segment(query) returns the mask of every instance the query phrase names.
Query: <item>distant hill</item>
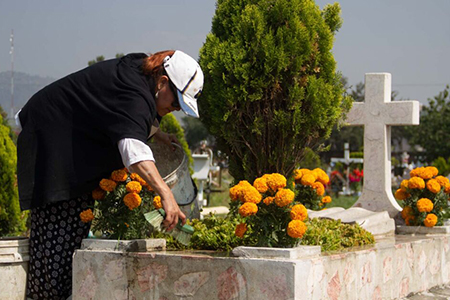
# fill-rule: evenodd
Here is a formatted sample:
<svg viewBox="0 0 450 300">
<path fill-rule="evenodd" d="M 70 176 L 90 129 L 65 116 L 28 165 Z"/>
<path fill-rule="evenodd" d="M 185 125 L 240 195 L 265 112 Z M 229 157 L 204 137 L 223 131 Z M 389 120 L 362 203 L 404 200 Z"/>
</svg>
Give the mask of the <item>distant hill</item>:
<svg viewBox="0 0 450 300">
<path fill-rule="evenodd" d="M 37 76 L 38 75 L 31 75 L 21 72 L 14 72 L 14 102 L 15 112 L 22 108 L 32 95 L 55 80 L 54 78 Z M 0 72 L 0 104 L 9 117 L 11 105 L 11 75 L 10 71 Z"/>
</svg>

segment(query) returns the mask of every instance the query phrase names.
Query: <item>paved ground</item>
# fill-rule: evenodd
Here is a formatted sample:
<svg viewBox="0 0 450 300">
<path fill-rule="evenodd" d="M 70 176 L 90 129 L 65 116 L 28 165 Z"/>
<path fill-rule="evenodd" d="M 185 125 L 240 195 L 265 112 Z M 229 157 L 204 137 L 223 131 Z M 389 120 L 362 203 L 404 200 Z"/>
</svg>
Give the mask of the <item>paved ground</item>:
<svg viewBox="0 0 450 300">
<path fill-rule="evenodd" d="M 450 299 L 450 285 L 445 285 L 441 286 L 435 287 L 425 292 L 409 295 L 408 297 L 400 299 L 401 300 L 443 300 Z"/>
</svg>

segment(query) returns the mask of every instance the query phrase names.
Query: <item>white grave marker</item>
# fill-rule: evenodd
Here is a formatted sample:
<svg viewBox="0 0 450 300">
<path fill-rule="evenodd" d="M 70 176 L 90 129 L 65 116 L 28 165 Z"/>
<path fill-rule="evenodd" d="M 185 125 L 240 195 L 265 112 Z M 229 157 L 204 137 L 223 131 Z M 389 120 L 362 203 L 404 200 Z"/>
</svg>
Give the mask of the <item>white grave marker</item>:
<svg viewBox="0 0 450 300">
<path fill-rule="evenodd" d="M 363 159 L 359 158 L 350 158 L 350 156 L 349 143 L 344 143 L 344 158 L 331 158 L 331 162 L 335 162 L 333 163 L 339 162 L 343 163 L 346 167 L 346 180 L 345 185 L 344 195 L 350 195 L 351 193 L 349 184 L 350 166 L 351 163 L 363 163 Z"/>
<path fill-rule="evenodd" d="M 365 102 L 355 102 L 347 117 L 347 121 L 348 125 L 364 125 L 364 184 L 362 194 L 354 206 L 365 208 L 372 211 L 387 211 L 391 217 L 395 217 L 401 209 L 392 195 L 391 186 L 391 125 L 419 125 L 419 101 L 399 101 L 391 102 L 391 74 L 387 73 L 367 73 L 365 76 Z"/>
</svg>

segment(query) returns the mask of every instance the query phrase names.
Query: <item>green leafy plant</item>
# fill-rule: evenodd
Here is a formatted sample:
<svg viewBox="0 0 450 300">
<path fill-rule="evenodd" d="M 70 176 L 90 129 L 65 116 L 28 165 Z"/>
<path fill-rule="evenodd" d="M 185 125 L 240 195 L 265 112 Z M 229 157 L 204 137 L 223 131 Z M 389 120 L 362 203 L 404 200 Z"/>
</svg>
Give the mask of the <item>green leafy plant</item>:
<svg viewBox="0 0 450 300">
<path fill-rule="evenodd" d="M 335 251 L 350 247 L 366 245 L 375 243 L 373 235 L 359 226 L 358 224 L 344 224 L 339 220 L 321 219 L 315 218 L 307 222 L 308 229 L 307 230 L 301 241 L 301 245 L 312 245 L 321 246 L 321 250 L 324 252 L 329 251 Z"/>
<path fill-rule="evenodd" d="M 16 173 L 17 162 L 16 147 L 11 139 L 10 128 L 3 123 L 3 118 L 0 114 L 0 198 L 0 236 L 9 236 L 20 235 L 26 231 L 25 223 L 26 223 L 27 214 L 20 211 L 18 192 L 17 188 Z"/>
<path fill-rule="evenodd" d="M 313 0 L 219 0 L 212 24 L 212 30 L 200 52 L 200 64 L 205 75 L 205 83 L 202 98 L 199 102 L 201 119 L 211 134 L 215 136 L 218 148 L 229 156 L 229 173 L 237 180 L 246 179 L 251 181 L 260 176 L 271 173 L 290 174 L 305 154 L 306 147 L 318 151 L 323 140 L 329 136 L 333 125 L 342 120 L 351 105 L 351 98 L 345 95 L 332 53 L 334 35 L 342 23 L 339 4 L 327 5 L 322 12 Z"/>
</svg>

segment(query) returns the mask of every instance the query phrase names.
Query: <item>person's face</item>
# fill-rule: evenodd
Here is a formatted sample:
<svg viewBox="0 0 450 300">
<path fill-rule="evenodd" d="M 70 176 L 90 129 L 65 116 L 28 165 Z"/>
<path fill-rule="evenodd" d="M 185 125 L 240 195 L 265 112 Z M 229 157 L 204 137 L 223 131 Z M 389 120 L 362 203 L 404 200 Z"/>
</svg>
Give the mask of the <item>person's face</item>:
<svg viewBox="0 0 450 300">
<path fill-rule="evenodd" d="M 176 95 L 176 91 L 174 85 L 172 88 L 169 80 L 167 76 L 164 75 L 159 78 L 157 86 L 158 96 L 156 99 L 156 106 L 157 112 L 161 117 L 173 111 L 178 111 L 181 109 L 179 105 L 178 99 Z"/>
</svg>

